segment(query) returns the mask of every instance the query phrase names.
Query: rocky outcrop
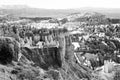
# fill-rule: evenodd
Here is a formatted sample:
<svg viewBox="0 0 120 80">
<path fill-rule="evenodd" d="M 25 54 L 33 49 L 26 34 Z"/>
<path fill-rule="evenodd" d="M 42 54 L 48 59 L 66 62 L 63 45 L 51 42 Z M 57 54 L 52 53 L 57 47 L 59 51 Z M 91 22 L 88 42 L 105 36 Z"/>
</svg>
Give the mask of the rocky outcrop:
<svg viewBox="0 0 120 80">
<path fill-rule="evenodd" d="M 59 37 L 59 44 L 60 42 L 59 48 L 55 47 L 41 48 L 43 49 L 37 48 L 31 48 L 25 47 L 19 48 L 19 45 L 17 43 L 14 39 L 10 38 L 0 38 L 0 52 L 0 62 L 3 64 L 11 63 L 13 60 L 16 61 L 17 61 L 18 58 L 19 49 L 21 50 L 22 57 L 21 57 L 20 61 L 15 64 L 13 62 L 13 66 L 12 67 L 10 66 L 11 69 L 9 70 L 7 74 L 3 72 L 1 74 L 0 72 L 1 76 L 2 74 L 9 75 L 5 78 L 8 78 L 8 80 L 12 79 L 23 80 L 27 79 L 30 80 L 42 80 L 40 79 L 47 80 L 78 80 L 84 78 L 86 78 L 90 80 L 90 76 L 91 76 L 89 69 L 88 70 L 85 66 L 78 64 L 74 57 L 74 48 L 72 44 L 71 43 L 70 37 L 66 37 L 63 35 L 59 35 L 62 37 Z M 32 62 L 35 64 L 30 64 L 27 62 Z M 39 69 L 36 68 L 39 66 Z"/>
<path fill-rule="evenodd" d="M 74 47 L 71 42 L 71 38 L 68 36 L 67 36 L 63 38 L 65 38 L 65 51 L 64 62 L 62 68 L 60 69 L 60 73 L 63 79 L 64 80 L 79 80 L 84 78 L 88 80 L 90 80 L 91 76 L 90 71 L 91 73 L 91 70 L 85 66 L 84 66 L 80 64 L 79 65 L 75 58 L 74 53 Z"/>
<path fill-rule="evenodd" d="M 23 47 L 21 51 L 24 56 L 29 60 L 34 62 L 35 64 L 35 65 L 39 66 L 44 69 L 48 69 L 50 67 L 56 67 L 54 68 L 58 67 L 61 67 L 62 63 L 60 56 L 61 57 L 60 55 L 59 48 L 55 47 L 47 48 L 40 49 L 40 48 L 29 49 L 31 48 L 24 47 L 24 49 Z"/>
</svg>

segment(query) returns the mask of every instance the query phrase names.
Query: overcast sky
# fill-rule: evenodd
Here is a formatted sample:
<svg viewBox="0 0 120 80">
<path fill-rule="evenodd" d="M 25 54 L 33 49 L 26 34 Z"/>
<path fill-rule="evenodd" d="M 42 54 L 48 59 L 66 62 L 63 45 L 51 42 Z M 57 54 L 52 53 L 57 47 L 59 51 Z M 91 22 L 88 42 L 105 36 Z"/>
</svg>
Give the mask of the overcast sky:
<svg viewBox="0 0 120 80">
<path fill-rule="evenodd" d="M 31 7 L 40 8 L 55 9 L 61 9 L 76 8 L 87 7 L 91 7 L 106 8 L 120 8 L 120 0 L 0 0 L 0 6 L 3 5 L 26 5 Z"/>
</svg>

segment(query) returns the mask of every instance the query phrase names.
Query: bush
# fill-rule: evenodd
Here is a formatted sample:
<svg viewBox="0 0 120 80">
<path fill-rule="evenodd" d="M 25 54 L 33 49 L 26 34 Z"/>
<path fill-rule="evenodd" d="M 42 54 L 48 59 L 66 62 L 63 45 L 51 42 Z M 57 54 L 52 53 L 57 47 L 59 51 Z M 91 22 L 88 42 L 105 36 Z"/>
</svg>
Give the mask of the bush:
<svg viewBox="0 0 120 80">
<path fill-rule="evenodd" d="M 0 63 L 3 64 L 11 63 L 13 58 L 13 52 L 9 45 L 6 43 L 2 43 L 0 46 Z"/>
</svg>

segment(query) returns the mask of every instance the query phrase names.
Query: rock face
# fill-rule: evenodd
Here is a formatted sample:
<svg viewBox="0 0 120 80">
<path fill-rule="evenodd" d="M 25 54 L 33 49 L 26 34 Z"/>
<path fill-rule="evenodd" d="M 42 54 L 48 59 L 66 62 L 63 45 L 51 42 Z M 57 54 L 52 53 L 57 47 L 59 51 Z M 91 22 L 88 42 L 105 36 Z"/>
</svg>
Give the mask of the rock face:
<svg viewBox="0 0 120 80">
<path fill-rule="evenodd" d="M 13 38 L 6 37 L 2 37 L 1 39 L 0 37 L 0 63 L 3 64 L 11 63 L 13 61 L 11 60 L 17 61 L 19 50 L 20 52 L 19 48 L 20 50 L 19 45 Z"/>
<path fill-rule="evenodd" d="M 60 56 L 61 57 L 60 55 L 59 48 L 55 47 L 48 48 L 38 49 L 40 48 L 30 49 L 26 47 L 25 47 L 23 48 L 22 49 L 22 53 L 28 60 L 32 61 L 38 66 L 39 66 L 44 69 L 48 69 L 50 66 L 51 68 L 51 66 L 56 68 L 57 67 L 61 67 L 62 63 Z"/>
<path fill-rule="evenodd" d="M 31 80 L 40 80 L 41 78 L 42 77 L 38 77 L 40 72 L 39 69 L 36 69 L 38 66 L 46 71 L 41 71 L 40 76 L 43 73 L 44 77 L 42 78 L 44 78 L 46 74 L 47 78 L 42 80 L 78 80 L 82 78 L 86 78 L 90 80 L 90 71 L 84 66 L 81 65 L 76 63 L 76 61 L 74 57 L 74 48 L 72 44 L 71 45 L 71 40 L 69 40 L 69 37 L 66 37 L 62 35 L 61 36 L 59 39 L 60 46 L 59 48 L 55 47 L 43 48 L 42 49 L 38 48 L 32 48 L 24 47 L 20 48 L 17 42 L 12 38 L 7 37 L 1 38 L 0 39 L 0 63 L 5 64 L 10 63 L 15 61 L 15 64 L 13 63 L 15 65 L 9 72 L 12 72 L 7 74 L 10 76 L 13 75 L 15 75 L 15 77 L 13 76 L 12 79 L 17 78 L 17 80 L 22 80 L 26 79 Z M 21 54 L 22 54 L 24 58 L 21 58 L 21 62 L 16 62 L 18 59 L 18 52 L 19 54 L 21 49 Z M 28 63 L 29 62 L 34 62 L 35 64 L 36 65 L 32 65 Z M 26 64 L 22 63 L 22 61 L 27 63 Z M 2 71 L 1 75 L 6 73 L 4 73 Z M 9 80 L 9 76 L 8 79 L 6 80 Z M 15 67 L 19 68 L 17 69 Z M 27 61 L 25 60 L 28 60 L 28 62 Z M 48 72 L 46 73 L 43 72 Z M 38 78 L 40 79 L 35 79 Z"/>
<path fill-rule="evenodd" d="M 91 77 L 90 70 L 88 68 L 82 65 L 78 64 L 74 56 L 74 47 L 71 42 L 71 38 L 67 36 L 63 38 L 65 38 L 65 54 L 64 59 L 65 57 L 64 61 L 65 60 L 63 64 L 61 70 L 60 68 L 60 73 L 63 79 L 64 80 L 79 80 L 83 78 L 87 78 L 85 79 L 90 80 L 90 75 Z"/>
</svg>

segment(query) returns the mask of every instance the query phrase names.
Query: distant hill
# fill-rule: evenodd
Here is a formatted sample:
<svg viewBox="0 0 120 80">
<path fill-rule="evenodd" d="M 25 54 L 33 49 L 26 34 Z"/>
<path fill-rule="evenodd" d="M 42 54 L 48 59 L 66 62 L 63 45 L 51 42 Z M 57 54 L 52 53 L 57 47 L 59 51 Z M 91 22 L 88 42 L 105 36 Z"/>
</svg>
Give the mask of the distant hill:
<svg viewBox="0 0 120 80">
<path fill-rule="evenodd" d="M 66 10 L 60 9 L 62 10 L 52 9 L 44 9 L 34 8 L 22 6 L 20 6 L 22 7 L 18 6 L 14 5 L 16 6 L 12 6 L 8 7 L 10 6 L 5 7 L 1 7 L 0 9 L 0 13 L 9 14 L 13 14 L 14 16 L 25 17 L 62 17 L 66 15 L 73 13 L 71 12 L 76 12 L 76 10 Z"/>
<path fill-rule="evenodd" d="M 105 24 L 109 22 L 105 15 L 101 14 L 102 13 L 92 12 L 84 12 L 80 13 L 73 13 L 69 15 L 66 17 L 68 21 L 75 22 L 84 22 L 88 24 Z"/>
<path fill-rule="evenodd" d="M 100 13 L 94 12 L 82 12 L 80 13 L 73 13 L 67 16 L 68 19 L 72 21 L 73 20 L 77 20 L 82 19 L 86 18 L 84 19 L 89 18 L 100 17 L 104 17 L 106 16 Z"/>
<path fill-rule="evenodd" d="M 118 8 L 119 9 L 115 8 L 114 9 L 100 8 L 86 8 L 88 7 L 84 8 L 72 9 L 47 9 L 33 8 L 29 7 L 25 5 L 20 6 L 22 5 L 15 5 L 11 6 L 7 5 L 3 5 L 5 6 L 0 7 L 0 14 L 11 14 L 15 16 L 24 17 L 66 17 L 64 16 L 74 13 L 75 13 L 90 12 L 88 11 L 92 12 L 96 12 L 101 13 L 107 16 L 107 17 L 114 18 L 120 18 L 120 9 Z"/>
<path fill-rule="evenodd" d="M 105 17 L 112 18 L 119 18 L 120 20 L 120 8 L 94 8 L 90 7 L 87 7 L 83 8 L 78 9 L 82 11 L 82 12 L 85 11 L 90 12 L 88 11 L 92 12 L 96 12 L 101 13 L 105 15 L 107 16 Z M 77 8 L 76 10 L 78 10 Z"/>
</svg>

